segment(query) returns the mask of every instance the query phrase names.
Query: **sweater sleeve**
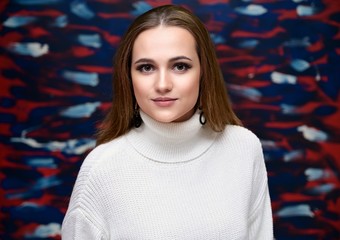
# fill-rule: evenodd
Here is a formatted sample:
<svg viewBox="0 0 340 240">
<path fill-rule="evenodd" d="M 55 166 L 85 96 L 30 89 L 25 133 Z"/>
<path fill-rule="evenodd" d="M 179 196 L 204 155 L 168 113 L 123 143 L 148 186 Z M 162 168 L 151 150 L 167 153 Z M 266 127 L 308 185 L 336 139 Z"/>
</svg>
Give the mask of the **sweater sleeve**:
<svg viewBox="0 0 340 240">
<path fill-rule="evenodd" d="M 103 228 L 103 222 L 101 208 L 102 210 L 102 205 L 98 198 L 98 192 L 100 188 L 100 184 L 96 179 L 96 174 L 92 174 L 94 169 L 99 164 L 104 151 L 102 145 L 92 151 L 85 159 L 78 174 L 72 193 L 66 214 L 62 224 L 62 230 L 61 232 L 63 240 L 76 240 L 80 239 L 85 240 L 104 240 L 106 235 Z"/>
<path fill-rule="evenodd" d="M 250 239 L 270 240 L 274 239 L 273 234 L 273 222 L 272 215 L 271 204 L 268 187 L 267 177 L 267 173 L 264 161 L 261 145 L 259 141 L 259 144 L 254 164 L 253 184 L 251 200 L 252 200 L 250 212 L 249 223 L 249 229 Z"/>
<path fill-rule="evenodd" d="M 65 240 L 76 240 L 80 239 L 85 240 L 103 240 L 105 239 L 102 235 L 101 231 L 78 209 L 76 209 L 69 213 L 68 213 L 67 217 L 63 223 L 62 232 L 62 239 Z"/>
</svg>

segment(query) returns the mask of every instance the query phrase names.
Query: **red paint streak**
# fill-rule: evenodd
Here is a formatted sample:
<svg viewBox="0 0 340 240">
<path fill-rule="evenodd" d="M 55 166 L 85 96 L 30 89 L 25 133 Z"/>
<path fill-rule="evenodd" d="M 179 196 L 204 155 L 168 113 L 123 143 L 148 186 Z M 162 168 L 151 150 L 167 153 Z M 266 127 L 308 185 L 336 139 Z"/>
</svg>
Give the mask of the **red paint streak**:
<svg viewBox="0 0 340 240">
<path fill-rule="evenodd" d="M 283 129 L 292 128 L 297 128 L 297 127 L 302 125 L 302 122 L 267 122 L 269 123 L 265 123 L 265 126 L 269 128 Z"/>
<path fill-rule="evenodd" d="M 118 45 L 118 44 L 120 41 L 121 37 L 116 35 L 112 35 L 107 32 L 102 32 L 102 35 L 105 40 L 109 43 L 110 43 L 110 45 L 114 46 Z"/>
<path fill-rule="evenodd" d="M 26 86 L 26 84 L 21 80 L 17 78 L 9 79 L 3 76 L 1 76 L 1 84 L 0 93 L 2 97 L 7 97 L 11 98 L 12 97 L 11 92 L 11 88 L 15 86 Z M 6 109 L 7 111 L 10 109 Z M 15 110 L 14 108 L 13 110 Z"/>
<path fill-rule="evenodd" d="M 209 32 L 221 32 L 225 25 L 225 22 L 217 21 L 216 21 L 212 19 L 210 19 L 205 25 Z"/>
<path fill-rule="evenodd" d="M 308 47 L 308 51 L 311 52 L 316 52 L 321 51 L 325 48 L 324 43 L 325 42 L 318 40 L 320 41 L 318 41 L 314 43 L 309 46 Z"/>
<path fill-rule="evenodd" d="M 45 9 L 42 11 L 37 11 L 23 10 L 19 11 L 12 15 L 13 16 L 31 16 L 54 17 L 58 17 L 62 15 L 64 15 L 65 14 L 61 12 L 56 10 L 49 9 Z"/>
<path fill-rule="evenodd" d="M 121 37 L 116 35 L 112 35 L 106 31 L 103 30 L 98 28 L 99 27 L 91 26 L 73 25 L 69 24 L 71 25 L 68 25 L 68 29 L 73 30 L 86 30 L 100 33 L 106 41 L 110 43 L 112 45 L 117 45 L 119 42 Z"/>
<path fill-rule="evenodd" d="M 38 38 L 51 35 L 50 32 L 49 32 L 42 28 L 38 27 L 32 27 L 34 28 L 30 28 L 30 37 L 37 38 Z"/>
<path fill-rule="evenodd" d="M 71 48 L 72 55 L 73 55 L 77 57 L 85 57 L 90 56 L 94 54 L 95 54 L 95 50 L 91 49 L 87 47 L 79 46 L 75 46 Z"/>
<path fill-rule="evenodd" d="M 9 69 L 14 70 L 19 72 L 21 71 L 19 67 L 16 65 L 14 61 L 6 56 L 2 55 L 0 55 L 0 70 L 4 70 Z M 0 93 L 2 90 L 2 88 L 0 88 Z"/>
<path fill-rule="evenodd" d="M 322 11 L 311 16 L 307 16 L 303 18 L 313 21 L 317 21 L 325 23 L 333 26 L 340 27 L 340 23 L 339 21 L 333 20 L 331 19 L 331 15 L 336 14 L 338 14 L 340 7 L 340 3 L 339 1 L 329 0 L 323 0 L 324 5 L 325 3 L 326 8 Z"/>
<path fill-rule="evenodd" d="M 114 4 L 122 2 L 119 0 L 96 0 L 96 2 L 98 2 L 106 4 Z"/>
<path fill-rule="evenodd" d="M 1 36 L 0 41 L 0 46 L 3 47 L 8 47 L 10 43 L 20 42 L 23 38 L 24 37 L 20 34 L 16 32 L 12 32 L 8 33 L 3 36 Z"/>
<path fill-rule="evenodd" d="M 319 65 L 326 64 L 328 63 L 328 55 L 325 55 L 317 59 L 310 63 L 314 65 L 321 64 Z"/>
<path fill-rule="evenodd" d="M 130 14 L 126 13 L 102 13 L 101 12 L 97 13 L 98 16 L 105 19 L 114 19 L 118 18 L 129 19 L 133 19 L 133 18 Z"/>
<path fill-rule="evenodd" d="M 12 134 L 11 123 L 1 123 L 1 125 L 0 132 L 2 136 L 11 136 Z"/>
<path fill-rule="evenodd" d="M 4 112 L 15 115 L 17 117 L 17 121 L 22 123 L 23 122 L 29 121 L 29 115 L 34 109 L 42 107 L 58 107 L 58 105 L 51 102 L 37 102 L 29 101 L 21 99 L 17 99 L 16 101 L 16 105 L 12 108 L 5 109 Z M 52 117 L 54 116 L 47 116 L 47 118 Z M 64 106 L 60 106 L 61 108 Z M 59 101 L 58 104 L 60 104 Z"/>
<path fill-rule="evenodd" d="M 78 84 L 74 84 L 71 90 L 67 91 L 64 89 L 58 89 L 50 87 L 48 87 L 48 86 L 41 89 L 40 92 L 43 94 L 53 95 L 54 98 L 59 98 L 57 97 L 63 98 L 68 97 L 81 96 L 85 97 L 96 98 L 97 97 L 95 93 L 93 92 L 85 91 L 83 86 L 82 86 Z M 65 79 L 65 83 L 67 82 Z"/>
<path fill-rule="evenodd" d="M 279 9 L 281 10 L 273 10 L 273 13 L 277 13 L 279 15 L 278 20 L 280 21 L 290 19 L 295 19 L 299 16 L 297 16 L 297 12 L 296 9 L 290 10 L 283 10 Z"/>
<path fill-rule="evenodd" d="M 247 31 L 237 30 L 232 33 L 231 36 L 235 38 L 241 37 L 260 38 L 273 38 L 277 37 L 278 34 L 286 32 L 285 28 L 277 27 L 276 28 L 272 30 L 267 32 L 257 33 L 252 33 Z"/>
<path fill-rule="evenodd" d="M 203 5 L 210 5 L 222 3 L 229 3 L 229 0 L 199 0 L 199 3 Z"/>
<path fill-rule="evenodd" d="M 274 111 L 278 112 L 281 111 L 280 107 L 267 105 L 263 104 L 252 103 L 242 104 L 237 104 L 237 102 L 234 106 L 236 108 L 244 110 L 249 109 L 256 110 L 254 109 L 263 110 Z"/>
<path fill-rule="evenodd" d="M 102 74 L 112 73 L 113 69 L 114 68 L 109 67 L 95 66 L 79 65 L 78 64 L 77 69 L 84 71 L 90 72 L 94 72 Z"/>
<path fill-rule="evenodd" d="M 152 6 L 153 7 L 157 7 L 159 6 L 172 4 L 172 0 L 166 0 L 162 1 L 156 0 L 146 0 L 145 2 Z"/>
<path fill-rule="evenodd" d="M 6 10 L 8 3 L 9 5 L 9 0 L 3 0 L 1 1 L 0 2 L 0 13 L 5 11 L 5 8 Z M 0 25 L 0 30 L 2 26 L 3 25 Z"/>
</svg>

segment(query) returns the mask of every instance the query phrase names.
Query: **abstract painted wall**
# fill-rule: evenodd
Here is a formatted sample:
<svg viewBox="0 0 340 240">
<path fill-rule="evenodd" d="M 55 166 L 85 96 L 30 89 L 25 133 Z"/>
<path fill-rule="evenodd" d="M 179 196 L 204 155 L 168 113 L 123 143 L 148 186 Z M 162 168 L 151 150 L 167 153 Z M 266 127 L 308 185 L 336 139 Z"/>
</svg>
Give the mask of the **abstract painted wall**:
<svg viewBox="0 0 340 240">
<path fill-rule="evenodd" d="M 245 125 L 259 136 L 262 142 L 269 176 L 276 239 L 340 239 L 340 4 L 338 0 L 228 0 L 172 1 L 74 0 L 70 1 L 54 0 L 1 0 L 0 5 L 0 147 L 0 187 L 1 220 L 0 239 L 60 239 L 60 227 L 78 170 L 85 156 L 95 146 L 94 131 L 110 104 L 111 92 L 112 58 L 123 33 L 134 18 L 152 7 L 168 3 L 181 4 L 192 10 L 206 25 L 216 46 L 217 53 L 235 110 Z"/>
</svg>

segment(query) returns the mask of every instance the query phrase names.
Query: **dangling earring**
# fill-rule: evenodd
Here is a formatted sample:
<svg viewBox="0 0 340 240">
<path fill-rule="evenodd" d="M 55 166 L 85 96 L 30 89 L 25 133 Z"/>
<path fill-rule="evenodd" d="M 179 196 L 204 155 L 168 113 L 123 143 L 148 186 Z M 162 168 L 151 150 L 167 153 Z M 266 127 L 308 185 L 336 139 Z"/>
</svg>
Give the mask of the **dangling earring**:
<svg viewBox="0 0 340 240">
<path fill-rule="evenodd" d="M 142 122 L 142 121 L 139 110 L 138 104 L 136 103 L 134 111 L 133 119 L 133 123 L 135 127 L 135 128 L 139 128 L 141 126 Z"/>
<path fill-rule="evenodd" d="M 206 123 L 206 119 L 204 115 L 204 113 L 201 106 L 200 108 L 199 106 L 199 110 L 201 110 L 199 120 L 202 125 L 205 125 Z"/>
</svg>

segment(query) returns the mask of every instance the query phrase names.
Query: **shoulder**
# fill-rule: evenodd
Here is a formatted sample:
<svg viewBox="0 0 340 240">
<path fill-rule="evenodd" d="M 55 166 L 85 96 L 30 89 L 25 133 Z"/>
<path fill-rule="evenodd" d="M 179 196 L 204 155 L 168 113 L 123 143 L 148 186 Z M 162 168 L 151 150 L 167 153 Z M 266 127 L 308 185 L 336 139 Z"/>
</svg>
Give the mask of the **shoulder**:
<svg viewBox="0 0 340 240">
<path fill-rule="evenodd" d="M 74 188 L 82 191 L 78 191 L 84 193 L 91 189 L 96 191 L 100 188 L 96 187 L 92 188 L 88 188 L 89 185 L 101 185 L 101 183 L 104 179 L 103 178 L 102 172 L 109 167 L 112 167 L 112 160 L 118 153 L 122 151 L 123 147 L 121 137 L 111 141 L 100 145 L 96 147 L 87 155 L 82 164 L 78 174 L 76 183 Z"/>
<path fill-rule="evenodd" d="M 235 125 L 227 125 L 225 129 L 221 132 L 220 139 L 220 140 L 224 146 L 228 146 L 232 148 L 233 149 L 246 152 L 251 152 L 255 153 L 262 152 L 262 146 L 260 141 L 258 137 L 250 130 L 244 127 Z"/>
<path fill-rule="evenodd" d="M 89 152 L 82 165 L 82 168 L 87 167 L 88 167 L 92 168 L 99 164 L 102 164 L 107 161 L 111 159 L 115 154 L 123 148 L 119 147 L 122 145 L 122 138 L 118 138 L 103 144 L 101 144 L 97 146 Z"/>
<path fill-rule="evenodd" d="M 242 126 L 232 125 L 227 125 L 225 129 L 222 133 L 222 135 L 226 138 L 236 140 L 240 140 L 253 143 L 260 143 L 260 141 L 258 137 L 250 130 Z"/>
<path fill-rule="evenodd" d="M 101 174 L 110 164 L 111 160 L 115 154 L 115 152 L 122 148 L 118 146 L 121 145 L 121 139 L 117 139 L 104 144 L 102 144 L 96 147 L 88 154 L 84 160 L 78 173 L 76 181 L 73 190 L 69 207 L 70 211 L 79 207 L 80 206 L 87 206 L 86 208 L 82 207 L 80 208 L 84 209 L 91 209 L 100 205 L 93 200 L 100 196 L 101 187 L 105 181 L 105 175 Z M 94 201 L 93 203 L 89 204 L 89 201 Z"/>
</svg>

